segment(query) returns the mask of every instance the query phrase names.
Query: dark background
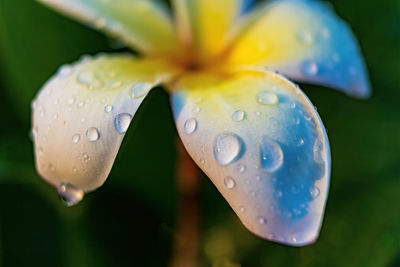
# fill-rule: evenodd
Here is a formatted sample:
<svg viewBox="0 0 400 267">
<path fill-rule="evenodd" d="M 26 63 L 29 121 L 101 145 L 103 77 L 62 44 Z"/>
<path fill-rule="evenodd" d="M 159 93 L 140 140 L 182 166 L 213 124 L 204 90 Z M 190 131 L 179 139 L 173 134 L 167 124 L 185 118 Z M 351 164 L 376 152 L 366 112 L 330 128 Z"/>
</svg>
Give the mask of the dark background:
<svg viewBox="0 0 400 267">
<path fill-rule="evenodd" d="M 121 149 L 109 179 L 99 190 L 86 196 L 83 202 L 75 207 L 67 208 L 59 201 L 55 190 L 40 179 L 34 168 L 32 146 L 29 136 L 30 128 L 30 102 L 41 86 L 62 64 L 76 61 L 83 53 L 95 54 L 101 51 L 116 51 L 117 43 L 30 0 L 0 0 L 0 266 L 8 267 L 15 266 L 164 266 L 168 264 L 176 231 L 177 194 L 175 177 L 175 146 L 176 132 L 171 113 L 168 96 L 161 88 L 153 90 L 136 116 Z M 321 235 L 316 245 L 300 248 L 291 248 L 259 239 L 244 228 L 226 202 L 207 178 L 202 179 L 201 191 L 201 240 L 199 245 L 201 265 L 214 266 L 400 266 L 400 0 L 338 0 L 331 2 L 339 15 L 349 22 L 360 42 L 369 70 L 373 88 L 373 97 L 365 101 L 352 99 L 337 91 L 315 86 L 301 85 L 315 105 L 328 131 L 332 153 L 332 169 L 331 188 Z"/>
</svg>

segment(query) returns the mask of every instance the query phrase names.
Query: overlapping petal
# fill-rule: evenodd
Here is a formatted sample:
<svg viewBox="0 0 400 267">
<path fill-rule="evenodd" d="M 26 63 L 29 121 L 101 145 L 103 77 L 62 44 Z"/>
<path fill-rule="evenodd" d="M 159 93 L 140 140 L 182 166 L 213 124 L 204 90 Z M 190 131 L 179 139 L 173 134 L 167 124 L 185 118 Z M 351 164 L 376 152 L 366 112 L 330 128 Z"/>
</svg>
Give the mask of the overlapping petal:
<svg viewBox="0 0 400 267">
<path fill-rule="evenodd" d="M 252 232 L 263 238 L 286 244 L 297 246 L 308 244 L 315 241 L 319 233 L 329 186 L 330 166 L 330 151 L 325 129 L 314 107 L 300 89 L 281 76 L 271 72 L 243 72 L 224 76 L 205 74 L 184 77 L 175 87 L 177 91 L 173 94 L 172 103 L 178 131 L 186 149 L 197 164 L 208 176 L 229 203 L 245 226 Z"/>
<path fill-rule="evenodd" d="M 162 81 L 169 80 L 171 68 L 157 61 L 151 60 L 140 60 L 128 55 L 116 55 L 110 56 L 100 55 L 93 58 L 85 57 L 77 63 L 61 67 L 56 75 L 49 80 L 40 91 L 33 103 L 33 133 L 37 170 L 43 178 L 56 187 L 62 185 L 65 192 L 66 186 L 84 191 L 91 191 L 102 185 L 107 178 L 121 143 L 130 123 L 132 118 L 150 89 Z"/>
<path fill-rule="evenodd" d="M 198 54 L 192 56 L 196 56 L 198 60 L 205 60 L 221 52 L 226 47 L 228 38 L 228 33 L 233 24 L 243 10 L 248 7 L 248 0 L 174 0 L 174 9 L 176 14 L 177 28 L 183 42 L 188 46 L 194 46 Z"/>
<path fill-rule="evenodd" d="M 166 8 L 160 1 L 154 0 L 70 0 L 39 0 L 39 1 L 98 29 L 103 30 L 115 37 L 119 38 L 135 49 L 145 53 L 169 55 L 177 55 L 179 51 L 179 43 L 172 22 L 172 20 Z"/>
<path fill-rule="evenodd" d="M 295 80 L 319 84 L 336 88 L 356 97 L 367 97 L 370 93 L 368 77 L 357 43 L 348 25 L 335 15 L 332 9 L 319 1 L 307 0 L 281 0 L 268 3 L 249 18 L 250 23 L 233 48 L 229 59 L 229 63 L 244 64 L 253 64 L 277 70 Z"/>
</svg>

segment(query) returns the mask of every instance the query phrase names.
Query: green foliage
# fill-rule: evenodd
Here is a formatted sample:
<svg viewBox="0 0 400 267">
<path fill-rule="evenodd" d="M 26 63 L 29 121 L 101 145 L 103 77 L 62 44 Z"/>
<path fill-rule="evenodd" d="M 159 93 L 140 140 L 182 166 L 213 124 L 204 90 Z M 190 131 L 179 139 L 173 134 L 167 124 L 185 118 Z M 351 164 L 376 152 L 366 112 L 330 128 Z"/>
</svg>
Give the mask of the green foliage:
<svg viewBox="0 0 400 267">
<path fill-rule="evenodd" d="M 35 170 L 31 143 L 29 137 L 30 119 L 30 102 L 43 83 L 64 63 L 76 61 L 83 53 L 93 54 L 103 51 L 112 51 L 110 41 L 100 34 L 55 13 L 30 0 L 0 0 L 0 133 L 0 266 L 167 266 L 175 231 L 176 190 L 175 185 L 175 149 L 176 133 L 169 105 L 168 95 L 160 88 L 153 91 L 137 115 L 120 152 L 110 177 L 102 188 L 86 197 L 78 207 L 66 208 L 58 201 L 55 190 L 40 179 Z M 202 263 L 207 266 L 321 266 L 400 266 L 400 106 L 400 23 L 400 6 L 397 0 L 385 0 L 378 2 L 370 0 L 338 0 L 333 3 L 338 13 L 348 21 L 359 38 L 370 72 L 374 93 L 372 98 L 366 101 L 354 100 L 338 92 L 321 87 L 301 85 L 316 107 L 327 128 L 332 150 L 332 183 L 321 237 L 315 245 L 302 248 L 291 248 L 264 241 L 252 235 L 240 223 L 232 211 L 208 179 L 202 179 L 202 240 L 200 246 Z"/>
</svg>

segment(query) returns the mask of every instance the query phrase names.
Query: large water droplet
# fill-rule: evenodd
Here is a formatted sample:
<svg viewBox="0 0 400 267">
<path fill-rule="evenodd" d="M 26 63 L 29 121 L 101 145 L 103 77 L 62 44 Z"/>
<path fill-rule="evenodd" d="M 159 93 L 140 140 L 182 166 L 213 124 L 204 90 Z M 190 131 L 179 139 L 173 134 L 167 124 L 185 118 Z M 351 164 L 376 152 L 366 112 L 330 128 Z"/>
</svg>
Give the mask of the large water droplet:
<svg viewBox="0 0 400 267">
<path fill-rule="evenodd" d="M 272 105 L 277 104 L 279 100 L 277 95 L 275 93 L 267 91 L 263 91 L 259 93 L 258 92 L 257 99 L 258 103 L 259 103 L 263 105 Z"/>
<path fill-rule="evenodd" d="M 121 134 L 125 134 L 129 126 L 133 116 L 128 113 L 121 113 L 116 116 L 114 120 L 114 126 L 117 132 Z"/>
<path fill-rule="evenodd" d="M 91 128 L 88 128 L 86 132 L 86 136 L 89 141 L 93 142 L 97 141 L 100 137 L 100 134 L 97 128 L 93 127 L 89 127 Z"/>
<path fill-rule="evenodd" d="M 241 121 L 245 118 L 246 114 L 245 112 L 241 110 L 239 110 L 235 111 L 232 115 L 232 119 L 235 121 Z"/>
<path fill-rule="evenodd" d="M 151 84 L 147 83 L 136 83 L 138 84 L 134 84 L 131 88 L 131 97 L 134 98 L 139 98 L 145 96 L 151 88 Z"/>
<path fill-rule="evenodd" d="M 235 181 L 232 177 L 228 176 L 229 177 L 225 177 L 224 181 L 224 185 L 227 189 L 231 189 L 235 187 L 236 186 L 236 182 Z"/>
<path fill-rule="evenodd" d="M 81 201 L 83 199 L 84 195 L 84 191 L 68 183 L 61 183 L 58 188 L 58 195 L 60 198 L 65 204 L 65 205 L 69 207 L 75 205 Z"/>
<path fill-rule="evenodd" d="M 301 69 L 304 75 L 309 76 L 314 76 L 318 74 L 319 69 L 317 63 L 309 60 L 306 61 L 302 63 L 304 64 L 301 65 Z"/>
<path fill-rule="evenodd" d="M 61 66 L 58 70 L 58 75 L 62 76 L 63 77 L 69 76 L 72 72 L 72 70 L 73 70 L 71 66 L 65 65 Z"/>
<path fill-rule="evenodd" d="M 221 165 L 227 165 L 237 160 L 241 157 L 243 147 L 243 143 L 240 137 L 233 133 L 224 133 L 217 136 L 214 143 L 214 156 L 217 162 Z"/>
<path fill-rule="evenodd" d="M 283 163 L 283 153 L 281 148 L 279 144 L 273 140 L 266 136 L 263 136 L 260 148 L 260 151 L 261 163 L 264 169 L 270 172 L 273 172 L 280 168 Z"/>
<path fill-rule="evenodd" d="M 195 118 L 191 118 L 187 120 L 186 121 L 184 124 L 184 129 L 185 133 L 190 134 L 191 134 L 196 131 L 197 125 L 197 120 Z"/>
</svg>

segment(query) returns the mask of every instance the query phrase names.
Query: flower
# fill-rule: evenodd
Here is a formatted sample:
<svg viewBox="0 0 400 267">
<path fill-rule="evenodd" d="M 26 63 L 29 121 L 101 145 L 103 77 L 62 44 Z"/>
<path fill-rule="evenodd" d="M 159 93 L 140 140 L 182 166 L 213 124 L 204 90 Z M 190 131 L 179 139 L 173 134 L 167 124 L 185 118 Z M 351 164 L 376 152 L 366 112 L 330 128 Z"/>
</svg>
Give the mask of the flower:
<svg viewBox="0 0 400 267">
<path fill-rule="evenodd" d="M 319 2 L 310 0 L 281 0 L 261 4 L 248 13 L 246 0 L 173 0 L 174 20 L 161 2 L 145 0 L 42 0 L 40 1 L 109 34 L 120 39 L 143 55 L 139 58 L 129 54 L 86 56 L 76 63 L 65 65 L 45 84 L 33 102 L 33 131 L 37 169 L 42 177 L 57 188 L 60 195 L 72 205 L 80 201 L 84 193 L 94 190 L 104 183 L 110 171 L 125 133 L 136 111 L 150 90 L 158 85 L 163 85 L 170 94 L 178 133 L 188 153 L 213 182 L 248 229 L 260 237 L 281 243 L 297 246 L 309 244 L 316 240 L 321 226 L 330 178 L 330 151 L 326 131 L 314 107 L 302 91 L 286 78 L 333 87 L 353 96 L 363 98 L 370 94 L 367 73 L 356 42 L 348 26 L 337 17 L 330 8 Z"/>
</svg>

